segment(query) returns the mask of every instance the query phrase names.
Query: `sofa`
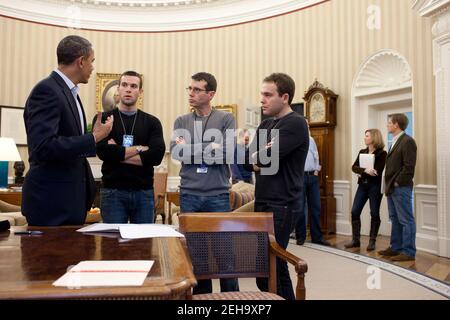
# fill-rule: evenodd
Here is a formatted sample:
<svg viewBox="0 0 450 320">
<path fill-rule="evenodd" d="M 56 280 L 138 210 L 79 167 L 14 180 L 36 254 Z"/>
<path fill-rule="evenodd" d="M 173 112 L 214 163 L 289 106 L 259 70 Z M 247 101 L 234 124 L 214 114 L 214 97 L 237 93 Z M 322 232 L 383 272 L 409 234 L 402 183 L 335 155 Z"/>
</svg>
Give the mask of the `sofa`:
<svg viewBox="0 0 450 320">
<path fill-rule="evenodd" d="M 22 226 L 27 225 L 27 221 L 25 217 L 23 216 L 21 212 L 21 208 L 18 206 L 10 204 L 4 201 L 0 200 L 0 221 L 6 220 L 9 221 L 10 225 L 13 226 Z"/>
</svg>

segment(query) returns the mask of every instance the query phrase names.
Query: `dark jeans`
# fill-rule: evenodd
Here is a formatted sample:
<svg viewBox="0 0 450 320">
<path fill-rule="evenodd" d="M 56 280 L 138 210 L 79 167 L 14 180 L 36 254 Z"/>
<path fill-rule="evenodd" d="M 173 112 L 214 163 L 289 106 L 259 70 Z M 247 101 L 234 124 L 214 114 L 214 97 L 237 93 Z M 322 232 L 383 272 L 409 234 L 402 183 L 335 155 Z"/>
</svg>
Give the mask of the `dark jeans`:
<svg viewBox="0 0 450 320">
<path fill-rule="evenodd" d="M 289 237 L 295 226 L 295 222 L 300 214 L 303 201 L 301 199 L 296 203 L 284 206 L 280 205 L 262 202 L 255 202 L 255 212 L 273 212 L 274 226 L 275 237 L 277 242 L 282 248 L 286 249 L 289 242 Z M 287 262 L 281 259 L 277 258 L 277 273 L 277 294 L 288 300 L 295 300 L 295 295 L 289 273 Z M 268 291 L 268 278 L 258 278 L 256 282 L 258 287 L 262 291 Z"/>
<path fill-rule="evenodd" d="M 370 214 L 372 219 L 376 221 L 380 221 L 380 207 L 383 194 L 379 192 L 381 189 L 379 184 L 369 183 L 362 183 L 358 185 L 358 186 L 353 203 L 351 214 L 352 214 L 352 221 L 360 220 L 361 213 L 368 199 L 369 200 L 370 208 Z"/>
<path fill-rule="evenodd" d="M 227 212 L 231 211 L 230 206 L 229 194 L 227 193 L 214 196 L 198 196 L 181 192 L 180 197 L 180 209 L 182 213 L 191 212 Z M 238 279 L 234 278 L 229 279 L 220 279 L 221 292 L 239 291 Z M 198 280 L 198 285 L 193 290 L 193 294 L 212 293 L 212 280 Z M 232 248 L 232 244 L 230 243 L 230 248 Z"/>
<path fill-rule="evenodd" d="M 400 252 L 409 256 L 415 257 L 416 253 L 416 247 L 415 243 L 416 235 L 416 227 L 413 210 L 413 187 L 395 187 L 393 192 L 387 197 L 388 203 L 389 218 L 390 218 L 392 225 L 390 245 L 393 250 Z"/>
<path fill-rule="evenodd" d="M 130 220 L 131 223 L 154 223 L 154 198 L 153 189 L 145 190 L 124 190 L 104 188 L 101 191 L 101 213 L 104 223 L 126 223 Z"/>
<path fill-rule="evenodd" d="M 312 242 L 323 242 L 323 235 L 321 230 L 320 221 L 321 208 L 320 201 L 320 185 L 318 176 L 304 174 L 304 191 L 303 195 L 305 200 L 301 202 L 304 204 L 297 220 L 295 229 L 296 239 L 301 241 L 305 241 L 306 237 L 306 223 L 307 219 L 306 214 L 308 213 L 310 216 L 310 224 L 311 236 Z M 308 209 L 306 211 L 306 205 Z"/>
</svg>

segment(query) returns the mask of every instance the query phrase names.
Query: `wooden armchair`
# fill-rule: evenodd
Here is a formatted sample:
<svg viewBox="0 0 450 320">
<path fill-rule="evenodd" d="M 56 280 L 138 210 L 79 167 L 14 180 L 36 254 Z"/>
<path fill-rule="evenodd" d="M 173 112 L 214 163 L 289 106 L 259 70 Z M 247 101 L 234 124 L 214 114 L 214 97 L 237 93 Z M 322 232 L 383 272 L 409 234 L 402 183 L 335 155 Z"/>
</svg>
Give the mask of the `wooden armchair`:
<svg viewBox="0 0 450 320">
<path fill-rule="evenodd" d="M 154 182 L 153 186 L 154 196 L 154 220 L 156 223 L 157 215 L 162 215 L 162 223 L 165 224 L 166 217 L 165 210 L 165 199 L 167 186 L 167 182 L 168 172 L 154 172 Z"/>
<path fill-rule="evenodd" d="M 196 279 L 206 279 L 264 277 L 269 277 L 269 292 L 231 292 L 208 294 L 193 295 L 192 299 L 208 300 L 213 299 L 236 299 L 240 300 L 253 299 L 283 299 L 276 294 L 276 256 L 294 265 L 297 275 L 296 300 L 305 300 L 305 288 L 304 277 L 307 270 L 306 262 L 283 249 L 277 244 L 274 236 L 273 217 L 272 213 L 264 213 L 248 212 L 236 213 L 227 212 L 225 213 L 184 213 L 179 215 L 179 231 L 185 235 L 184 242 L 191 259 Z"/>
</svg>

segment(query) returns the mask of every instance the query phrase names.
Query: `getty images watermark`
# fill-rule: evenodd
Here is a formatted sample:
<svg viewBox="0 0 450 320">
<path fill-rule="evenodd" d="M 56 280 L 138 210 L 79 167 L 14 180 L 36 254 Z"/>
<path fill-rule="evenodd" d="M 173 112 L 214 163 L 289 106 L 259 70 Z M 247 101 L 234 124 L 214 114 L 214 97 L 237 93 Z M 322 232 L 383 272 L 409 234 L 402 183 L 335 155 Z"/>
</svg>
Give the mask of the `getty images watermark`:
<svg viewBox="0 0 450 320">
<path fill-rule="evenodd" d="M 222 164 L 246 164 L 245 154 L 238 153 L 235 161 L 235 143 L 237 135 L 237 130 L 231 129 L 226 130 L 225 137 L 219 129 L 206 129 L 202 135 L 202 122 L 196 121 L 194 125 L 194 132 L 199 133 L 191 137 L 191 133 L 185 129 L 175 129 L 172 136 L 172 144 L 177 143 L 174 141 L 193 141 L 193 144 L 179 143 L 175 144 L 171 153 L 173 159 L 181 161 L 185 164 L 207 165 Z M 279 129 L 274 129 L 270 130 L 260 129 L 254 139 L 260 143 L 251 143 L 248 150 L 249 158 L 247 163 L 252 164 L 258 164 L 261 170 L 260 175 L 273 175 L 277 173 L 279 169 Z"/>
</svg>

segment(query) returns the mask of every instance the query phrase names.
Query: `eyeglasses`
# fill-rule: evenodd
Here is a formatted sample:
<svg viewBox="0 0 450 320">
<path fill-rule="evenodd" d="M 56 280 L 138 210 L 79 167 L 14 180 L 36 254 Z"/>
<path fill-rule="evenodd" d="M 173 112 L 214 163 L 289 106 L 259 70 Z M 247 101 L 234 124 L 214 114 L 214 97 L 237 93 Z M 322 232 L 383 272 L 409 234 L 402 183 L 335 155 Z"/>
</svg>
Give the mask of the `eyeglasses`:
<svg viewBox="0 0 450 320">
<path fill-rule="evenodd" d="M 192 91 L 195 94 L 197 94 L 201 92 L 208 92 L 208 90 L 204 89 L 202 89 L 194 87 L 188 86 L 190 87 L 185 88 L 188 93 Z"/>
</svg>

